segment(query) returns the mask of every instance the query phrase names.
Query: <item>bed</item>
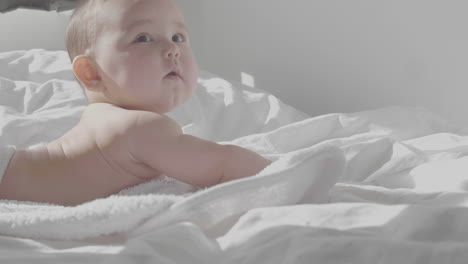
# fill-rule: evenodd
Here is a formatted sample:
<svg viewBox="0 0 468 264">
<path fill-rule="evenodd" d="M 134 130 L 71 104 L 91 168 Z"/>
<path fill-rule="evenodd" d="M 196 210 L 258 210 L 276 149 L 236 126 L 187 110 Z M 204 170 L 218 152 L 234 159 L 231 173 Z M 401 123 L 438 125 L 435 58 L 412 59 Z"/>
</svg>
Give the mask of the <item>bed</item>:
<svg viewBox="0 0 468 264">
<path fill-rule="evenodd" d="M 466 263 L 468 258 L 468 194 L 468 139 L 465 128 L 455 125 L 426 109 L 396 106 L 354 113 L 333 113 L 312 117 L 283 102 L 265 90 L 249 87 L 223 79 L 209 72 L 201 71 L 196 94 L 188 103 L 168 114 L 180 123 L 186 133 L 218 142 L 237 144 L 273 160 L 271 165 L 255 176 L 200 190 L 168 178 L 139 185 L 108 197 L 72 207 L 5 200 L 0 200 L 0 263 L 408 263 Z M 74 78 L 66 52 L 34 49 L 0 53 L 0 144 L 24 147 L 51 141 L 61 135 L 77 123 L 86 103 L 81 89 Z"/>
</svg>

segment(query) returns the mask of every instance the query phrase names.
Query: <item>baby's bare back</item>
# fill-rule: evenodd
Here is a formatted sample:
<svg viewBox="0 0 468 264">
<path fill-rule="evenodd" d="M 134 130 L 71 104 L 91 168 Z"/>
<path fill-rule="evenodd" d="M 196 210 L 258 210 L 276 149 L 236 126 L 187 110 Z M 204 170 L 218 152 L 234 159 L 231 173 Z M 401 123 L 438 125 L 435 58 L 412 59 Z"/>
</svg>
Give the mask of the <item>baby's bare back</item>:
<svg viewBox="0 0 468 264">
<path fill-rule="evenodd" d="M 91 104 L 84 112 L 79 123 L 62 137 L 48 144 L 24 150 L 17 150 L 11 161 L 0 186 L 0 198 L 8 199 L 55 203 L 67 205 L 77 204 L 94 199 L 108 196 L 125 188 L 159 177 L 160 175 L 156 170 L 136 160 L 130 152 L 133 127 L 138 121 L 139 111 L 126 110 L 107 104 Z"/>
<path fill-rule="evenodd" d="M 107 104 L 91 104 L 85 111 L 79 124 L 62 137 L 46 145 L 31 149 L 17 151 L 13 157 L 0 185 L 0 199 L 22 200 L 72 205 L 107 196 L 128 187 L 159 177 L 163 174 L 189 184 L 199 187 L 208 187 L 223 182 L 254 175 L 272 162 L 249 150 L 232 145 L 222 145 L 189 135 L 185 135 L 177 123 L 166 116 L 144 111 L 127 110 Z"/>
</svg>

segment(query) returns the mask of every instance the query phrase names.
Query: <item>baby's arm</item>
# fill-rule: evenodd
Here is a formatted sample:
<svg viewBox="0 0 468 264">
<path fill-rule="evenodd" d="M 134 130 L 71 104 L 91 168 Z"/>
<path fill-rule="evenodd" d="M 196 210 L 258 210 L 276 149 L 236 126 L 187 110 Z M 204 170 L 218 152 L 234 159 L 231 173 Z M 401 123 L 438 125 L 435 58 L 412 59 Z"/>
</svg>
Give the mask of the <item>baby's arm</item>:
<svg viewBox="0 0 468 264">
<path fill-rule="evenodd" d="M 208 141 L 189 135 L 183 134 L 181 129 L 177 123 L 168 117 L 151 114 L 142 113 L 131 137 L 130 150 L 133 156 L 138 160 L 153 168 L 159 172 L 183 182 L 200 187 L 205 187 L 214 185 L 218 183 L 254 175 L 259 172 L 272 162 L 251 151 L 234 145 L 223 145 Z"/>
</svg>

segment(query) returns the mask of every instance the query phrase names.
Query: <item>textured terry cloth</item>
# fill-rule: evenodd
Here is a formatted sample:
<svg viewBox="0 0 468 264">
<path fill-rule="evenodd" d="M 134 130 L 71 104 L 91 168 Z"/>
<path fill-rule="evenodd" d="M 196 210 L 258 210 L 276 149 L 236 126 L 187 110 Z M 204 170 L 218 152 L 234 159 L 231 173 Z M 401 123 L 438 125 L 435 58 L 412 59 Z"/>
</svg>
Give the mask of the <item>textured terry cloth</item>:
<svg viewBox="0 0 468 264">
<path fill-rule="evenodd" d="M 12 157 L 14 153 L 16 148 L 14 146 L 8 145 L 0 145 L 0 184 L 1 182 L 4 174 L 7 168 L 11 158 Z"/>
</svg>

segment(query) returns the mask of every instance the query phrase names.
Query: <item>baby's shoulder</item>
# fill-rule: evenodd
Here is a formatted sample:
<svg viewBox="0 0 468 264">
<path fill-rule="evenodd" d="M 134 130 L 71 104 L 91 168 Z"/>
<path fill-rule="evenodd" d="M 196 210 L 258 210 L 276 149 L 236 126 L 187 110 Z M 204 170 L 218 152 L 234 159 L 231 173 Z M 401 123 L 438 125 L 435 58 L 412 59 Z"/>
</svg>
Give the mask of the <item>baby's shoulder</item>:
<svg viewBox="0 0 468 264">
<path fill-rule="evenodd" d="M 108 132 L 131 135 L 135 134 L 140 136 L 147 133 L 164 132 L 168 132 L 170 131 L 176 133 L 181 132 L 180 126 L 172 119 L 165 115 L 146 111 L 136 110 L 129 110 L 112 105 L 99 103 L 101 104 L 93 104 L 88 106 L 82 116 L 82 122 L 91 126 L 98 130 L 104 130 Z"/>
</svg>

